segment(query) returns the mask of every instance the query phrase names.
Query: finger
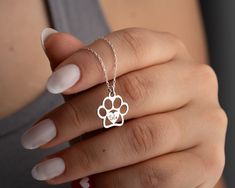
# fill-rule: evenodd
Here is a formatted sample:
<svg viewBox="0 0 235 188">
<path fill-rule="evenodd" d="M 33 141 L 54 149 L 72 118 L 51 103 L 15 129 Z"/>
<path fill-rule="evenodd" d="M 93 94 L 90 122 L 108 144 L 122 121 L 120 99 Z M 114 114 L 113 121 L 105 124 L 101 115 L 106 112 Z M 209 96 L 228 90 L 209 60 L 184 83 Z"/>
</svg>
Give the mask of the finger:
<svg viewBox="0 0 235 188">
<path fill-rule="evenodd" d="M 128 103 L 130 109 L 128 113 L 125 117 L 125 119 L 129 119 L 155 113 L 167 111 L 178 108 L 186 104 L 190 100 L 188 92 L 192 92 L 191 86 L 197 84 L 185 84 L 185 79 L 188 80 L 187 77 L 192 76 L 185 69 L 181 70 L 180 66 L 176 63 L 169 63 L 165 65 L 160 65 L 145 69 L 133 72 L 118 78 L 117 93 L 122 96 L 124 101 Z M 51 138 L 46 139 L 41 136 L 49 136 L 53 135 L 55 138 L 47 146 L 51 147 L 74 138 L 87 132 L 102 128 L 102 120 L 97 115 L 97 109 L 105 95 L 106 91 L 104 84 L 82 93 L 67 102 L 63 105 L 47 115 L 44 119 L 50 119 L 41 122 L 28 131 L 22 138 L 23 144 L 26 148 L 34 148 L 39 146 L 37 140 L 41 141 L 40 145 L 46 144 Z M 181 72 L 182 79 L 176 79 L 178 72 Z M 44 134 L 41 130 L 42 127 L 47 127 Z M 48 135 L 52 130 L 54 133 Z"/>
<path fill-rule="evenodd" d="M 117 188 L 115 187 L 128 188 L 132 187 L 137 188 L 149 188 L 153 187 L 170 188 L 198 188 L 205 180 L 206 174 L 204 165 L 202 161 L 198 156 L 193 154 L 190 150 L 181 152 L 169 154 L 143 162 L 134 165 L 111 171 L 99 174 L 92 176 L 92 181 L 96 188 L 101 188 L 105 187 L 110 188 Z"/>
<path fill-rule="evenodd" d="M 117 93 L 123 97 L 124 102 L 128 102 L 130 110 L 126 115 L 124 119 L 131 119 L 141 117 L 150 114 L 158 113 L 175 110 L 184 106 L 197 97 L 206 97 L 202 90 L 195 86 L 201 85 L 200 87 L 204 84 L 202 79 L 193 79 L 196 71 L 194 66 L 186 65 L 175 62 L 162 65 L 160 65 L 129 73 L 117 79 L 117 83 L 123 83 L 117 85 Z M 92 89 L 82 93 L 67 102 L 63 105 L 44 117 L 44 121 L 40 122 L 24 135 L 22 140 L 25 147 L 31 149 L 44 145 L 44 147 L 51 147 L 63 142 L 70 140 L 87 132 L 102 128 L 102 120 L 97 117 L 97 109 L 105 95 L 105 85 L 101 85 Z M 45 127 L 45 133 L 41 132 L 41 127 Z M 201 76 L 208 79 L 210 76 Z M 53 130 L 53 134 L 47 134 Z M 211 95 L 206 98 L 213 98 Z M 207 93 L 211 94 L 214 92 L 209 92 Z M 45 138 L 41 136 L 43 136 L 48 136 Z"/>
<path fill-rule="evenodd" d="M 142 29 L 128 29 L 124 30 L 118 31 L 106 36 L 112 42 L 114 47 L 115 47 L 118 59 L 118 66 L 117 75 L 121 75 L 131 71 L 140 69 L 149 66 L 166 62 L 176 57 L 185 52 L 185 49 L 178 39 L 175 38 L 170 35 Z M 78 92 L 89 88 L 100 83 L 104 82 L 104 74 L 99 61 L 97 59 L 89 50 L 80 50 L 64 61 L 56 70 L 49 79 L 47 86 L 48 90 L 53 93 L 59 93 L 64 92 L 64 94 L 69 94 Z M 98 40 L 88 46 L 101 55 L 105 65 L 109 78 L 113 78 L 113 64 L 114 58 L 113 53 L 109 45 L 102 40 Z"/>
<path fill-rule="evenodd" d="M 61 183 L 98 173 L 112 170 L 138 163 L 164 154 L 180 151 L 194 147 L 200 143 L 206 136 L 205 130 L 208 125 L 207 116 L 194 111 L 196 114 L 201 116 L 200 121 L 198 117 L 190 115 L 193 111 L 187 113 L 188 109 L 179 114 L 179 113 L 175 111 L 168 114 L 160 114 L 137 119 L 127 122 L 125 126 L 110 130 L 91 138 L 78 143 L 65 150 L 51 156 L 48 158 L 59 158 L 63 160 L 67 170 L 61 175 L 54 179 L 54 183 Z M 216 122 L 210 122 L 215 126 Z M 191 118 L 184 118 L 187 116 Z"/>
<path fill-rule="evenodd" d="M 41 36 L 42 44 L 46 54 L 48 57 L 49 58 L 52 69 L 53 70 L 63 61 L 77 51 L 83 46 L 82 42 L 73 36 L 69 34 L 65 33 L 57 32 L 57 31 L 50 28 L 45 28 L 47 29 L 44 29 Z"/>
</svg>

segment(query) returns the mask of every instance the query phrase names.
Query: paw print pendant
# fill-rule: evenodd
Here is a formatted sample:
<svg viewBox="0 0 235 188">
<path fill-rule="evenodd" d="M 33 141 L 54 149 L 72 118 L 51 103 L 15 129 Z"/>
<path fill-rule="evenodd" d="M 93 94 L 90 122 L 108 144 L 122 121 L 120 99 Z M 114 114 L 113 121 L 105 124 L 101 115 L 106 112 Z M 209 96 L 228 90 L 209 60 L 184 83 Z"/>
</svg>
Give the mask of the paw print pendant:
<svg viewBox="0 0 235 188">
<path fill-rule="evenodd" d="M 111 96 L 109 93 L 109 96 L 104 98 L 104 99 L 101 106 L 98 107 L 97 112 L 98 116 L 103 120 L 103 127 L 105 128 L 109 128 L 115 126 L 122 126 L 124 123 L 124 117 L 127 113 L 129 109 L 129 107 L 127 103 L 122 101 L 124 100 L 122 98 L 120 95 L 115 95 Z"/>
</svg>

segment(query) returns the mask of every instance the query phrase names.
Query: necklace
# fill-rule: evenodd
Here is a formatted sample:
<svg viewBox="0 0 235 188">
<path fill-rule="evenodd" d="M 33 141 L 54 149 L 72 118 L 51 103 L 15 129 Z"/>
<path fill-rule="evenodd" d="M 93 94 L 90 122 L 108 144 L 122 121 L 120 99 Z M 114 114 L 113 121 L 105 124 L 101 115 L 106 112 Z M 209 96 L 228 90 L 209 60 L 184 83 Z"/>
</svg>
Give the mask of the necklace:
<svg viewBox="0 0 235 188">
<path fill-rule="evenodd" d="M 127 103 L 123 101 L 122 97 L 121 96 L 116 94 L 115 88 L 116 84 L 116 79 L 118 63 L 118 60 L 116 51 L 113 45 L 109 39 L 105 38 L 101 38 L 98 40 L 102 40 L 104 41 L 109 45 L 112 50 L 114 59 L 114 65 L 113 78 L 110 82 L 108 78 L 107 70 L 102 57 L 95 51 L 91 48 L 85 48 L 89 51 L 97 58 L 103 70 L 106 84 L 107 86 L 108 92 L 108 96 L 104 98 L 102 104 L 98 107 L 97 112 L 98 117 L 103 120 L 103 127 L 105 128 L 109 128 L 115 126 L 122 126 L 124 123 L 124 117 L 127 113 L 129 111 L 129 107 Z"/>
</svg>

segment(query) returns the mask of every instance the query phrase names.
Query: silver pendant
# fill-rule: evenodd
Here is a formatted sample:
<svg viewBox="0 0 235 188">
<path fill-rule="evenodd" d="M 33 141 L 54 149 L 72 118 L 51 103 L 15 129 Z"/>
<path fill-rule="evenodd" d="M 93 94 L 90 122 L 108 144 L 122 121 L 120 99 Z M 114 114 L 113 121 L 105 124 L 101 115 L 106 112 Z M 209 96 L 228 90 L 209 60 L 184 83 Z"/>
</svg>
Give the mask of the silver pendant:
<svg viewBox="0 0 235 188">
<path fill-rule="evenodd" d="M 113 95 L 112 97 L 110 93 L 109 96 L 104 98 L 102 105 L 99 106 L 97 110 L 97 114 L 103 121 L 103 127 L 105 128 L 109 128 L 115 126 L 122 126 L 124 123 L 124 117 L 127 113 L 129 111 L 129 107 L 127 103 L 122 101 L 124 100 L 122 98 L 120 95 Z"/>
</svg>

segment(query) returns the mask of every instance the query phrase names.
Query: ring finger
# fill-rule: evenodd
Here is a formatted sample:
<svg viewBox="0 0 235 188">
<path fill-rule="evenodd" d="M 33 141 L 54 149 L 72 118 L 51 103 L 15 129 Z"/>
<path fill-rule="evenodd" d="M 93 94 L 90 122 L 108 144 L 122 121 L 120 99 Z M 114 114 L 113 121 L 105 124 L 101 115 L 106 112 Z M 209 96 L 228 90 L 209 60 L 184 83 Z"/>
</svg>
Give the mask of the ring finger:
<svg viewBox="0 0 235 188">
<path fill-rule="evenodd" d="M 114 188 L 119 187 L 124 188 L 128 188 L 132 187 L 137 188 L 149 188 L 153 187 L 170 188 L 199 188 L 200 185 L 204 183 L 205 179 L 205 169 L 204 165 L 202 161 L 197 155 L 193 154 L 193 149 L 186 151 L 178 152 L 165 155 L 142 162 L 134 165 L 115 170 L 94 175 L 91 178 L 92 183 L 98 188 L 104 188 L 102 187 L 110 188 Z M 80 182 L 76 180 L 76 184 L 80 185 Z"/>
<path fill-rule="evenodd" d="M 142 29 L 125 29 L 109 34 L 106 38 L 111 41 L 115 49 L 115 53 L 118 58 L 118 62 L 117 76 L 119 76 L 132 71 L 141 69 L 150 66 L 167 62 L 175 58 L 182 57 L 182 53 L 186 59 L 190 59 L 187 52 L 179 40 L 169 34 Z M 87 50 L 78 50 L 78 51 L 59 64 L 52 75 L 48 80 L 47 87 L 50 92 L 55 93 L 73 94 L 90 88 L 105 81 L 102 68 L 101 70 L 100 63 L 94 55 Z M 102 40 L 98 40 L 88 46 L 97 52 L 103 59 L 109 79 L 113 77 L 113 63 L 107 63 L 109 62 L 113 62 L 114 58 L 110 47 Z"/>
<path fill-rule="evenodd" d="M 36 166 L 34 172 L 37 172 L 35 179 L 47 180 L 57 176 L 52 182 L 56 184 L 65 182 L 90 175 L 115 169 L 137 163 L 158 156 L 168 153 L 185 150 L 186 149 L 197 145 L 202 139 L 206 139 L 204 135 L 199 133 L 203 132 L 205 125 L 208 125 L 207 118 L 204 112 L 196 112 L 186 108 L 177 111 L 154 115 L 138 119 L 132 120 L 126 123 L 126 126 L 110 130 L 86 140 L 84 140 L 74 145 L 69 148 L 51 156 L 45 161 Z M 60 166 L 62 165 L 61 161 L 64 161 L 65 170 L 56 175 L 45 171 L 52 163 L 49 160 L 60 159 Z M 190 116 L 191 113 L 198 114 L 195 116 Z M 185 115 L 191 117 L 185 119 Z M 201 116 L 200 120 L 198 120 L 198 116 Z"/>
</svg>

